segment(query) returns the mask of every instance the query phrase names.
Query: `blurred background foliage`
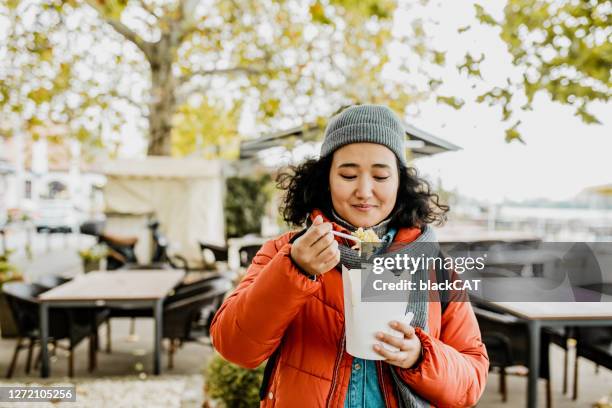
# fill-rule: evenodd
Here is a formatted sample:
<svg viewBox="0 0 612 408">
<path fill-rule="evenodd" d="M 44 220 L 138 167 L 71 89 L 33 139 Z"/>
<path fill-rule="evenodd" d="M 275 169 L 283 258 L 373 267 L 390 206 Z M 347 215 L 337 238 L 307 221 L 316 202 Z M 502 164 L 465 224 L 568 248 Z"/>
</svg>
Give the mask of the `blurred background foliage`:
<svg viewBox="0 0 612 408">
<path fill-rule="evenodd" d="M 385 103 L 403 114 L 407 107 L 431 98 L 460 110 L 466 97 L 439 93 L 444 79 L 434 67 L 447 65 L 445 53 L 433 47 L 426 29 L 428 23 L 413 13 L 402 14 L 407 21 L 393 21 L 400 9 L 409 11 L 417 4 L 429 6 L 428 0 L 413 2 L 386 0 L 222 1 L 200 2 L 193 0 L 0 0 L 0 103 L 0 133 L 8 137 L 16 131 L 27 132 L 34 140 L 42 135 L 59 142 L 67 137 L 78 140 L 86 152 L 115 154 L 123 142 L 122 135 L 137 132 L 146 137 L 148 155 L 202 155 L 206 157 L 235 157 L 239 122 L 245 112 L 256 119 L 258 132 L 278 128 L 280 123 L 320 122 L 339 106 L 349 103 Z M 480 24 L 493 27 L 509 49 L 512 63 L 521 74 L 508 77 L 505 85 L 492 87 L 476 97 L 478 102 L 500 106 L 506 126 L 506 141 L 521 140 L 519 110 L 530 110 L 535 95 L 542 92 L 558 103 L 574 106 L 576 114 L 586 123 L 599 123 L 589 109 L 591 102 L 609 100 L 612 58 L 609 1 L 508 0 L 502 17 L 495 18 L 477 1 L 473 10 Z M 483 82 L 481 66 L 486 56 L 467 53 L 457 68 L 476 83 Z M 407 50 L 399 60 L 391 61 L 391 46 Z M 399 35 L 393 24 L 411 28 Z M 473 27 L 460 27 L 459 37 Z M 395 76 L 384 75 L 391 68 Z"/>
<path fill-rule="evenodd" d="M 524 99 L 521 110 L 531 110 L 535 95 L 539 92 L 547 94 L 555 102 L 574 106 L 576 115 L 587 124 L 601 123 L 587 108 L 595 101 L 606 102 L 610 97 L 612 62 L 612 32 L 610 25 L 612 10 L 609 2 L 604 0 L 566 1 L 538 0 L 507 0 L 503 18 L 498 22 L 477 3 L 474 10 L 480 23 L 496 27 L 501 38 L 507 46 L 514 66 L 519 69 L 519 77 L 508 78 L 505 86 L 495 87 L 477 97 L 478 102 L 500 105 L 503 113 L 502 119 L 510 123 L 506 131 L 506 140 L 520 140 L 520 134 L 517 129 L 519 122 L 512 107 L 515 100 Z M 458 68 L 474 78 L 481 78 L 480 65 L 485 59 L 485 55 L 475 56 L 468 54 Z M 461 32 L 467 31 L 470 27 L 464 27 Z"/>
<path fill-rule="evenodd" d="M 235 237 L 240 237 L 249 234 L 259 234 L 261 230 L 262 217 L 265 215 L 266 208 L 272 197 L 274 190 L 274 185 L 272 178 L 269 174 L 264 174 L 260 176 L 244 177 L 230 177 L 226 179 L 225 212 L 225 216 L 226 234 L 228 238 Z"/>
</svg>

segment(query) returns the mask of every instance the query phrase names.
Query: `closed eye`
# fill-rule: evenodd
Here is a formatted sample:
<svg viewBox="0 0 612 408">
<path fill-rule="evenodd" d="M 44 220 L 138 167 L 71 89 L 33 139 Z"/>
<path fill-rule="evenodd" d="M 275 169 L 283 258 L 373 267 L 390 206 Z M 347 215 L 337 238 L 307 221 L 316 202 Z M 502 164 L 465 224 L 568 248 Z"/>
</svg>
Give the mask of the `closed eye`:
<svg viewBox="0 0 612 408">
<path fill-rule="evenodd" d="M 351 180 L 356 178 L 357 176 L 341 175 L 342 178 L 347 180 Z"/>
<path fill-rule="evenodd" d="M 379 181 L 383 181 L 389 178 L 391 176 L 386 176 L 382 177 L 380 176 L 376 176 L 373 178 Z"/>
</svg>

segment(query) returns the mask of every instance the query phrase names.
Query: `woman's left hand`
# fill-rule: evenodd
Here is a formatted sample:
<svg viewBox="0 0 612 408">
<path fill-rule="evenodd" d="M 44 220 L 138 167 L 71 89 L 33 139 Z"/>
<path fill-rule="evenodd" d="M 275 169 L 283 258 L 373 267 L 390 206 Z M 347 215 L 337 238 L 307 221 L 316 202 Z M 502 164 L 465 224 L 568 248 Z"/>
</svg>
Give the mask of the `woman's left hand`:
<svg viewBox="0 0 612 408">
<path fill-rule="evenodd" d="M 420 340 L 416 334 L 414 327 L 395 321 L 389 323 L 390 327 L 405 334 L 403 338 L 396 336 L 380 332 L 375 335 L 377 339 L 390 345 L 399 348 L 399 351 L 395 352 L 390 351 L 381 345 L 373 345 L 374 351 L 384 357 L 387 363 L 403 368 L 411 368 L 420 360 L 422 346 Z"/>
</svg>

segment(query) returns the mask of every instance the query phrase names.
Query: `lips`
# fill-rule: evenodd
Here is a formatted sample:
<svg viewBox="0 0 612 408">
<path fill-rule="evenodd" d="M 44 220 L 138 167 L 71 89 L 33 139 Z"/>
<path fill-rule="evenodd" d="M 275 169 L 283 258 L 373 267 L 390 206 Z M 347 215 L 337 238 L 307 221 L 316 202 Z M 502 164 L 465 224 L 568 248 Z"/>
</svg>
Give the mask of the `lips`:
<svg viewBox="0 0 612 408">
<path fill-rule="evenodd" d="M 352 207 L 357 210 L 363 212 L 367 212 L 375 208 L 376 208 L 376 206 L 371 204 L 353 204 Z"/>
</svg>

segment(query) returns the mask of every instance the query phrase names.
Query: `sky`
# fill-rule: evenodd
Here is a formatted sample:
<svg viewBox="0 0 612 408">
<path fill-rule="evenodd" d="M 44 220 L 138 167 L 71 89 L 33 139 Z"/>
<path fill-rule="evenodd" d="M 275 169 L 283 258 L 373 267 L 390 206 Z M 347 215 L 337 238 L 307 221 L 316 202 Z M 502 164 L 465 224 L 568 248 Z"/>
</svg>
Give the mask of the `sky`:
<svg viewBox="0 0 612 408">
<path fill-rule="evenodd" d="M 492 202 L 499 202 L 505 199 L 518 200 L 541 198 L 556 200 L 570 199 L 584 188 L 597 185 L 612 184 L 612 136 L 610 128 L 610 116 L 604 118 L 604 108 L 598 113 L 603 125 L 589 127 L 575 117 L 571 108 L 553 104 L 541 97 L 536 103 L 533 113 L 522 116 L 521 130 L 526 144 L 515 143 L 507 144 L 503 138 L 503 127 L 497 119 L 499 112 L 480 106 L 467 106 L 469 115 L 444 109 L 444 114 L 438 106 L 427 106 L 414 122 L 416 126 L 425 129 L 462 147 L 461 151 L 441 154 L 433 157 L 417 160 L 414 165 L 432 181 L 441 180 L 443 187 L 448 190 L 456 190 L 462 195 Z M 444 127 L 439 121 L 442 114 L 446 122 Z"/>
</svg>

